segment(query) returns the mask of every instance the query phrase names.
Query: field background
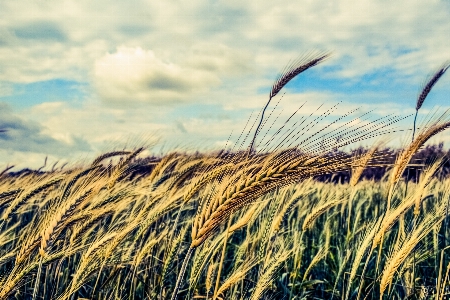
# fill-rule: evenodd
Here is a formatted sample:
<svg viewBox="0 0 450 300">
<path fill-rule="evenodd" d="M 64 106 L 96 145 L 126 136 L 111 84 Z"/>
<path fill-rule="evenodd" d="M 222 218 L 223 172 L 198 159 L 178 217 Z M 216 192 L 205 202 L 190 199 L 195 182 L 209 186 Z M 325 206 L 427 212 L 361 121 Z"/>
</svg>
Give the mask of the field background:
<svg viewBox="0 0 450 300">
<path fill-rule="evenodd" d="M 417 167 L 422 172 L 406 184 L 404 180 L 399 180 L 391 197 L 391 210 L 387 210 L 387 199 L 391 185 L 391 173 L 379 167 L 363 167 L 364 175 L 357 166 L 351 174 L 335 173 L 334 177 L 305 178 L 302 182 L 267 190 L 224 218 L 195 250 L 189 260 L 179 287 L 179 299 L 372 299 L 404 299 L 408 296 L 426 299 L 437 293 L 433 299 L 443 299 L 448 283 L 448 248 L 450 236 L 447 216 L 449 193 L 448 167 L 443 167 L 440 158 L 444 154 L 440 147 L 429 147 L 416 154 L 416 163 L 426 155 L 428 159 L 425 165 Z M 138 158 L 140 150 L 106 153 L 87 166 L 65 170 L 46 172 L 26 171 L 14 174 L 2 173 L 0 200 L 1 226 L 0 237 L 1 299 L 170 299 L 185 258 L 197 236 L 192 229 L 202 225 L 214 209 L 214 195 L 230 191 L 230 183 L 238 184 L 236 169 L 255 169 L 255 164 L 265 165 L 276 158 L 272 154 L 260 155 L 252 159 L 237 153 L 195 154 L 172 153 L 160 158 Z M 376 154 L 361 150 L 351 154 L 336 154 L 341 161 L 371 163 L 365 157 Z M 377 180 L 366 178 L 378 172 L 383 177 Z M 242 160 L 240 167 L 229 163 Z"/>
</svg>

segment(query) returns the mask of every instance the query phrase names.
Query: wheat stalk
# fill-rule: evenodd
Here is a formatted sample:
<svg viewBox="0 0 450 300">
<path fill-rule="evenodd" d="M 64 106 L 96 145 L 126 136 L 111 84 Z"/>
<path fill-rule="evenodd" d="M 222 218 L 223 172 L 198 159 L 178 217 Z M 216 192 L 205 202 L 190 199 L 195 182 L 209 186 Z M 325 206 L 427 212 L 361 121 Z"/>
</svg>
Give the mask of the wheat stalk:
<svg viewBox="0 0 450 300">
<path fill-rule="evenodd" d="M 373 221 L 369 223 L 364 234 L 361 238 L 355 255 L 347 284 L 346 299 L 349 299 L 350 289 L 351 291 L 351 286 L 356 275 L 362 259 L 366 253 L 368 248 L 369 248 L 373 238 L 380 224 L 381 220 L 376 220 L 378 221 Z M 368 260 L 372 253 L 372 249 L 368 255 Z M 364 275 L 366 263 L 362 274 Z M 361 277 L 361 281 L 362 279 L 364 277 Z"/>
<path fill-rule="evenodd" d="M 49 224 L 44 230 L 41 235 L 39 252 L 41 256 L 45 256 L 50 249 L 62 224 L 75 210 L 80 204 L 82 202 L 88 199 L 92 194 L 93 190 L 89 190 L 81 196 L 72 201 L 68 201 L 55 215 L 53 215 Z"/>
<path fill-rule="evenodd" d="M 212 288 L 214 279 L 214 272 L 217 266 L 217 264 L 215 263 L 210 263 L 208 267 L 207 272 L 205 284 L 207 296 L 208 299 L 208 295 Z"/>
<path fill-rule="evenodd" d="M 6 221 L 10 215 L 14 213 L 18 208 L 21 205 L 25 203 L 30 199 L 40 193 L 46 190 L 59 183 L 63 180 L 63 179 L 64 178 L 56 176 L 58 177 L 51 178 L 42 184 L 30 189 L 30 191 L 26 193 L 15 199 L 4 213 L 2 217 L 2 221 Z"/>
<path fill-rule="evenodd" d="M 416 111 L 413 124 L 413 129 L 412 140 L 414 140 L 416 128 L 416 123 L 419 109 L 421 108 L 427 96 L 430 92 L 433 87 L 437 82 L 444 74 L 449 67 L 449 63 L 445 63 L 431 76 L 428 79 L 426 84 L 424 84 L 423 88 L 416 101 Z"/>
<path fill-rule="evenodd" d="M 299 204 L 300 200 L 302 200 L 310 195 L 313 192 L 310 190 L 305 191 L 302 189 L 308 189 L 309 183 L 307 186 L 298 191 L 293 195 L 292 195 L 290 200 L 284 205 L 282 209 L 275 218 L 273 222 L 273 227 L 272 232 L 276 233 L 281 229 L 283 221 L 286 219 L 290 211 L 294 209 L 295 206 Z"/>
<path fill-rule="evenodd" d="M 231 226 L 230 226 L 229 230 L 228 230 L 230 234 L 246 226 L 253 216 L 258 209 L 259 208 L 257 205 L 253 205 L 250 209 L 248 209 L 246 213 L 235 223 Z"/>
<path fill-rule="evenodd" d="M 359 181 L 370 160 L 371 160 L 380 146 L 378 145 L 373 147 L 368 151 L 366 153 L 355 159 L 354 166 L 352 169 L 352 172 L 349 183 L 351 187 L 355 187 L 356 185 Z"/>
<path fill-rule="evenodd" d="M 386 265 L 384 268 L 380 281 L 380 300 L 381 300 L 386 289 L 392 282 L 395 273 L 399 267 L 416 246 L 434 227 L 437 223 L 442 221 L 444 208 L 442 206 L 433 213 L 429 214 L 425 220 L 417 226 L 401 246 L 396 249 L 390 256 Z"/>
<path fill-rule="evenodd" d="M 79 251 L 82 247 L 78 247 L 73 249 L 60 251 L 42 258 L 42 260 L 34 260 L 26 265 L 21 264 L 16 264 L 9 274 L 5 281 L 0 287 L 0 299 L 7 299 L 7 296 L 11 294 L 15 289 L 16 286 L 23 280 L 26 275 L 36 268 L 41 264 L 44 265 L 66 256 L 70 256 Z"/>
<path fill-rule="evenodd" d="M 313 258 L 305 271 L 303 278 L 303 281 L 306 281 L 309 274 L 313 267 L 316 265 L 327 256 L 329 248 L 328 250 L 326 247 L 322 246 Z"/>
<path fill-rule="evenodd" d="M 254 300 L 261 299 L 263 295 L 269 286 L 272 282 L 276 274 L 280 268 L 282 263 L 286 261 L 291 255 L 293 251 L 289 250 L 283 249 L 276 254 L 270 261 L 266 268 L 264 269 L 262 274 L 259 278 L 251 296 L 250 300 Z"/>
<path fill-rule="evenodd" d="M 345 201 L 345 198 L 341 198 L 337 197 L 335 198 L 327 201 L 321 205 L 316 207 L 308 214 L 304 220 L 302 227 L 302 231 L 305 231 L 311 228 L 313 224 L 316 219 L 330 208 L 342 203 Z"/>
<path fill-rule="evenodd" d="M 393 196 L 393 192 L 396 185 L 406 168 L 413 155 L 422 147 L 424 143 L 428 141 L 430 138 L 439 133 L 450 127 L 450 122 L 443 122 L 442 119 L 446 114 L 445 112 L 437 121 L 417 136 L 411 144 L 405 149 L 401 152 L 395 164 L 391 174 L 390 181 L 388 196 L 387 209 L 390 209 L 391 200 Z"/>
<path fill-rule="evenodd" d="M 119 232 L 114 231 L 106 234 L 90 245 L 90 246 L 82 256 L 78 267 L 73 277 L 69 290 L 63 294 L 60 298 L 62 300 L 69 298 L 77 289 L 81 287 L 84 281 L 94 270 L 100 266 L 100 260 L 99 257 L 103 256 L 97 254 L 104 248 L 108 241 L 114 238 Z"/>
<path fill-rule="evenodd" d="M 376 248 L 376 247 L 383 239 L 385 232 L 387 232 L 400 217 L 404 215 L 409 208 L 414 204 L 414 198 L 407 198 L 394 209 L 389 210 L 385 216 L 383 217 L 382 222 L 376 234 L 373 239 L 372 246 L 372 250 Z"/>
<path fill-rule="evenodd" d="M 247 274 L 257 263 L 258 262 L 254 260 L 250 260 L 244 264 L 229 276 L 222 284 L 213 297 L 213 299 L 219 299 L 221 295 L 223 295 L 225 292 L 227 290 L 240 281 L 244 278 Z"/>
<path fill-rule="evenodd" d="M 289 161 L 279 165 L 275 164 L 272 166 L 268 163 L 268 167 L 259 171 L 255 174 L 250 174 L 245 177 L 243 176 L 239 183 L 223 189 L 222 193 L 215 197 L 214 201 L 211 202 L 194 221 L 191 247 L 195 248 L 203 242 L 229 215 L 263 195 L 278 187 L 284 186 L 292 182 L 298 181 L 322 174 L 331 173 L 335 171 L 347 169 L 348 167 L 345 161 L 337 161 L 330 164 L 323 164 L 303 166 L 304 160 L 302 159 Z M 268 159 L 272 160 L 270 156 Z"/>
<path fill-rule="evenodd" d="M 181 158 L 179 154 L 175 152 L 167 155 L 163 157 L 160 161 L 155 167 L 147 179 L 151 182 L 153 182 L 158 175 L 160 175 L 169 164 L 172 163 Z"/>
<path fill-rule="evenodd" d="M 422 199 L 426 189 L 430 182 L 432 178 L 432 177 L 441 166 L 442 166 L 443 162 L 442 160 L 437 160 L 439 161 L 436 161 L 429 167 L 425 170 L 421 179 L 419 183 L 414 192 L 414 215 L 418 215 L 420 211 L 420 207 Z"/>
<path fill-rule="evenodd" d="M 187 187 L 187 191 L 184 197 L 184 202 L 188 202 L 196 193 L 202 189 L 205 184 L 217 177 L 218 177 L 225 172 L 231 169 L 234 165 L 230 163 L 231 164 L 227 164 L 220 166 L 219 166 L 211 171 L 204 174 L 195 181 L 192 183 Z"/>
<path fill-rule="evenodd" d="M 161 291 L 164 284 L 170 267 L 173 263 L 178 253 L 178 251 L 187 231 L 187 230 L 186 226 L 181 233 L 178 236 L 178 237 L 173 240 L 171 245 L 169 248 L 169 253 L 164 263 L 163 269 L 161 275 Z"/>
<path fill-rule="evenodd" d="M 91 166 L 96 166 L 102 162 L 104 160 L 111 157 L 122 155 L 126 155 L 132 153 L 129 151 L 111 151 L 113 152 L 108 152 L 103 154 L 99 156 L 92 162 Z"/>
<path fill-rule="evenodd" d="M 124 159 L 122 159 L 120 163 L 116 165 L 110 177 L 108 185 L 108 188 L 111 189 L 116 183 L 120 176 L 124 174 L 131 161 L 137 157 L 144 149 L 143 147 L 137 149 L 131 153 Z"/>
</svg>

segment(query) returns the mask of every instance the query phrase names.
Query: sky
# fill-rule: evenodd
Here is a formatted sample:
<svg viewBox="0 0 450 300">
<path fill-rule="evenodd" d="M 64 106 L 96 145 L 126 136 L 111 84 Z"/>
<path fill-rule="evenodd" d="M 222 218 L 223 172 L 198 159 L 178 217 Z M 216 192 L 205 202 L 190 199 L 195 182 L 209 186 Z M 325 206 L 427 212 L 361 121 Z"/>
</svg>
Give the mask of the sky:
<svg viewBox="0 0 450 300">
<path fill-rule="evenodd" d="M 15 164 L 15 169 L 42 166 L 47 156 L 47 168 L 54 163 L 87 161 L 106 151 L 145 146 L 148 154 L 158 154 L 175 149 L 207 151 L 233 145 L 249 120 L 254 120 L 268 99 L 270 89 L 279 72 L 292 60 L 315 51 L 330 51 L 331 58 L 300 75 L 286 86 L 272 105 L 278 104 L 272 116 L 284 120 L 303 103 L 299 116 L 313 114 L 321 104 L 325 108 L 341 103 L 331 115 L 336 117 L 356 108 L 376 119 L 391 114 L 403 117 L 411 125 L 417 96 L 425 79 L 450 58 L 450 0 L 410 1 L 325 0 L 277 1 L 192 0 L 188 1 L 85 1 L 16 0 L 0 2 L 0 129 L 5 130 L 0 136 L 0 168 Z M 421 110 L 419 124 L 433 113 L 443 111 L 450 106 L 450 74 L 445 74 L 429 95 Z M 450 146 L 450 135 L 444 132 L 432 140 Z M 409 139 L 407 130 L 390 138 L 403 141 Z"/>
</svg>

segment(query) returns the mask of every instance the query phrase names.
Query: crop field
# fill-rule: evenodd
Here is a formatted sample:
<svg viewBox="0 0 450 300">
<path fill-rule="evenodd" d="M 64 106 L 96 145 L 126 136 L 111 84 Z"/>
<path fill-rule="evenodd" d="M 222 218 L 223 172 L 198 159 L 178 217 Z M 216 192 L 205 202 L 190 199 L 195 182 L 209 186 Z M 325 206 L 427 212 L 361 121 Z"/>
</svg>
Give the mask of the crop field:
<svg viewBox="0 0 450 300">
<path fill-rule="evenodd" d="M 207 153 L 170 152 L 159 157 L 144 157 L 142 148 L 105 153 L 87 164 L 44 171 L 4 172 L 0 174 L 0 299 L 305 299 L 446 299 L 450 286 L 450 238 L 449 219 L 450 180 L 445 171 L 446 156 L 416 158 L 427 141 L 450 126 L 448 112 L 434 115 L 418 127 L 415 120 L 412 140 L 410 131 L 402 132 L 410 142 L 397 151 L 390 151 L 382 144 L 384 134 L 401 118 L 392 116 L 355 122 L 350 113 L 329 122 L 330 109 L 316 116 L 287 119 L 276 131 L 270 120 L 276 120 L 275 114 L 264 117 L 266 106 L 252 125 L 245 129 L 233 149 Z M 272 87 L 268 104 L 291 79 L 325 59 L 327 54 L 303 57 L 289 65 Z M 430 77 L 418 97 L 417 112 L 434 84 L 449 66 L 444 66 Z M 345 152 L 340 149 L 374 137 L 380 139 L 368 148 Z M 383 168 L 382 177 L 366 175 L 377 168 Z M 345 180 L 338 180 L 345 173 Z"/>
</svg>

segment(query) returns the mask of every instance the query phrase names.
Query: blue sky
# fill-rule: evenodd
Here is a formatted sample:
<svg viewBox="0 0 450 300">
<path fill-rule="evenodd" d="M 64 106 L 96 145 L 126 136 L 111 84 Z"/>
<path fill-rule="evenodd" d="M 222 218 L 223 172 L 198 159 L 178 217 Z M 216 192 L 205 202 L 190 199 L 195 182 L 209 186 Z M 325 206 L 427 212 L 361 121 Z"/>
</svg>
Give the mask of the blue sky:
<svg viewBox="0 0 450 300">
<path fill-rule="evenodd" d="M 376 118 L 388 114 L 406 116 L 413 113 L 418 92 L 426 77 L 450 58 L 450 1 L 349 1 L 304 0 L 300 1 L 149 1 L 64 1 L 52 2 L 41 0 L 31 2 L 19 0 L 0 3 L 0 125 L 10 134 L 0 139 L 0 164 L 15 164 L 16 168 L 42 166 L 45 156 L 51 161 L 85 161 L 102 152 L 120 148 L 147 145 L 150 153 L 177 148 L 188 150 L 208 150 L 223 147 L 232 133 L 231 141 L 236 140 L 250 116 L 254 118 L 267 99 L 270 88 L 279 71 L 291 60 L 311 51 L 331 51 L 331 58 L 290 82 L 283 91 L 284 97 L 273 114 L 282 122 L 302 103 L 306 103 L 298 116 L 309 114 L 322 104 L 326 107 L 342 102 L 329 120 L 359 106 L 361 113 L 372 111 L 371 117 Z M 450 106 L 450 75 L 446 74 L 436 86 L 423 106 L 421 120 L 436 109 L 440 111 Z M 450 141 L 449 135 L 444 132 L 432 142 Z M 394 140 L 404 140 L 408 138 L 395 136 Z M 407 118 L 402 126 L 413 122 Z"/>
<path fill-rule="evenodd" d="M 84 98 L 88 96 L 88 92 L 86 90 L 90 85 L 87 83 L 62 79 L 51 79 L 51 80 L 31 82 L 29 83 L 4 83 L 8 84 L 11 90 L 8 94 L 0 97 L 0 101 L 7 103 L 18 111 L 26 109 L 32 106 L 46 102 L 57 102 L 61 101 L 73 103 L 73 104 L 82 102 Z"/>
</svg>

